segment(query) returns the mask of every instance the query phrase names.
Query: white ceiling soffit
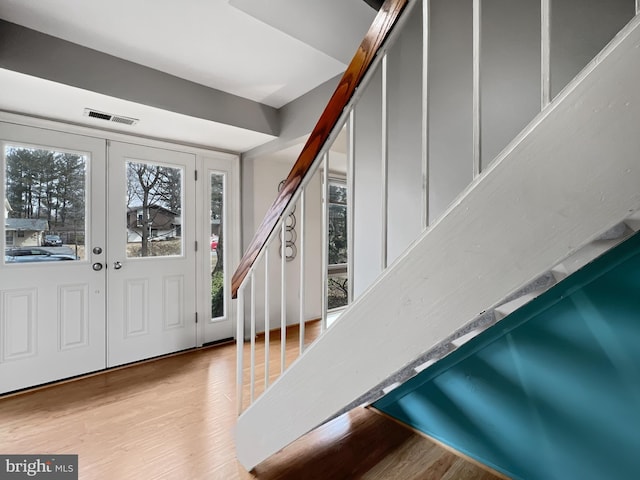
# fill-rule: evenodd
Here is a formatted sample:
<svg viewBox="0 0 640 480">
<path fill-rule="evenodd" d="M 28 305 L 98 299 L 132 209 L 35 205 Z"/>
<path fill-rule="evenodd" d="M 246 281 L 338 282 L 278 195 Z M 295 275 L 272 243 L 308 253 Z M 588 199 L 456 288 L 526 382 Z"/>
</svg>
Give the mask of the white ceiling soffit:
<svg viewBox="0 0 640 480">
<path fill-rule="evenodd" d="M 8 21 L 207 86 L 278 108 L 345 70 L 345 64 L 294 37 L 267 24 L 229 5 L 228 0 L 156 0 L 152 2 L 141 0 L 111 0 L 107 2 L 68 0 L 0 0 L 0 17 Z M 348 32 L 336 32 L 331 22 L 322 26 L 322 34 L 327 37 L 336 37 Z M 312 0 L 289 0 L 289 11 L 302 2 L 308 8 L 315 3 L 326 3 Z M 304 17 L 288 15 L 287 20 L 293 24 L 311 16 L 307 13 Z M 363 4 L 365 9 L 372 10 L 361 0 L 342 0 L 346 3 Z M 260 0 L 265 5 L 286 3 Z M 333 0 L 327 3 L 340 4 L 340 0 Z"/>
<path fill-rule="evenodd" d="M 259 20 L 331 56 L 344 64 L 348 65 L 369 28 L 377 12 L 362 0 L 249 0 L 229 0 L 229 4 L 236 7 Z"/>
<path fill-rule="evenodd" d="M 130 134 L 239 153 L 263 144 L 276 137 L 269 135 L 176 113 L 104 95 L 15 72 L 0 68 L 0 105 L 2 109 L 73 123 L 81 122 L 85 125 Z M 85 107 L 141 120 L 133 126 L 122 125 L 84 116 Z"/>
</svg>

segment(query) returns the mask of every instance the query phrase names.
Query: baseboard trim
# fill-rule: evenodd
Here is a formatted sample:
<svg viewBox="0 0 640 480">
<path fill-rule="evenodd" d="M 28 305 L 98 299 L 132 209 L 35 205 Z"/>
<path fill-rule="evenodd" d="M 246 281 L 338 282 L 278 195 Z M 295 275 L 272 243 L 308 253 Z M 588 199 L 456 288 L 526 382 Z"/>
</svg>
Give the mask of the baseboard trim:
<svg viewBox="0 0 640 480">
<path fill-rule="evenodd" d="M 128 368 L 142 365 L 177 356 L 201 351 L 228 343 L 225 340 L 208 345 L 204 345 L 200 347 L 194 347 L 179 351 L 153 357 L 112 367 L 98 370 L 37 385 L 0 394 L 0 399 L 3 399 L 35 392 L 64 384 L 105 374 Z"/>
<path fill-rule="evenodd" d="M 299 330 L 299 323 L 294 323 L 296 324 L 291 324 L 286 326 L 286 330 L 287 334 L 290 330 Z M 304 322 L 305 328 L 307 325 L 311 325 L 315 323 L 320 322 L 321 319 L 317 318 L 318 319 L 311 319 Z M 281 330 L 280 326 L 268 329 L 270 335 Z M 266 332 L 262 332 L 256 333 L 256 338 L 264 336 Z"/>
</svg>

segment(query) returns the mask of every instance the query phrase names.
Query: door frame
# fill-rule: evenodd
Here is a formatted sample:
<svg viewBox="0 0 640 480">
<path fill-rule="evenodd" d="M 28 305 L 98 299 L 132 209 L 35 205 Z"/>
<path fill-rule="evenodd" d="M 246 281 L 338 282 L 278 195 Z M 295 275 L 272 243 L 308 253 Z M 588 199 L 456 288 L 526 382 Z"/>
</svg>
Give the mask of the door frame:
<svg viewBox="0 0 640 480">
<path fill-rule="evenodd" d="M 226 229 L 229 235 L 226 240 L 227 250 L 225 257 L 227 268 L 225 279 L 227 298 L 227 317 L 233 326 L 232 331 L 235 335 L 236 311 L 236 302 L 231 300 L 230 289 L 231 276 L 240 259 L 241 248 L 240 167 L 240 155 L 216 150 L 205 146 L 192 146 L 159 139 L 154 139 L 87 126 L 74 125 L 59 121 L 37 118 L 22 114 L 0 111 L 0 121 L 64 133 L 89 136 L 101 139 L 135 144 L 145 146 L 194 154 L 196 158 L 196 167 L 199 177 L 196 183 L 196 199 L 203 199 L 205 195 L 204 189 L 206 174 L 206 169 L 210 167 L 212 161 L 226 166 L 228 195 L 228 216 L 236 221 Z M 198 318 L 196 344 L 197 348 L 212 341 L 208 322 L 199 319 L 208 319 L 210 315 L 210 283 L 202 280 L 209 275 L 208 270 L 204 268 L 209 260 L 208 210 L 209 206 L 205 198 L 204 201 L 196 200 L 196 237 L 199 243 L 196 264 L 196 282 Z"/>
</svg>

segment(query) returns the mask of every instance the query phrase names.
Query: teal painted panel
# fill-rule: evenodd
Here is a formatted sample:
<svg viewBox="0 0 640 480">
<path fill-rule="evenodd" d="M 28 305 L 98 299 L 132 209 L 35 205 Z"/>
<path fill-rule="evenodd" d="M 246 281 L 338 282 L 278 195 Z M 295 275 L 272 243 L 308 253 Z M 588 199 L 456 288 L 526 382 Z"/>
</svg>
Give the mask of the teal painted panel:
<svg viewBox="0 0 640 480">
<path fill-rule="evenodd" d="M 636 235 L 545 293 L 436 364 L 377 402 L 373 405 L 386 413 L 516 479 L 537 480 L 635 480 L 640 478 L 640 235 Z"/>
</svg>

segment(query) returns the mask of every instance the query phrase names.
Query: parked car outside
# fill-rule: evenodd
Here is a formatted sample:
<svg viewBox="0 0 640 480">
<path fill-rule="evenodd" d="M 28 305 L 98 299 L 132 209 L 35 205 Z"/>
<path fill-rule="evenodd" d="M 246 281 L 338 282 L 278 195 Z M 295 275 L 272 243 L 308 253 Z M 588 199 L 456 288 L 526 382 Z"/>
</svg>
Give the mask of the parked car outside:
<svg viewBox="0 0 640 480">
<path fill-rule="evenodd" d="M 211 238 L 211 250 L 215 250 L 217 249 L 218 241 L 218 237 L 214 235 Z"/>
<path fill-rule="evenodd" d="M 45 235 L 44 239 L 42 243 L 43 246 L 61 246 L 63 243 L 61 238 L 59 235 L 55 235 L 51 234 L 53 235 Z"/>
<path fill-rule="evenodd" d="M 53 253 L 41 248 L 32 248 L 26 247 L 24 248 L 18 248 L 10 249 L 5 251 L 5 263 L 19 263 L 42 262 L 74 260 L 78 259 L 74 255 Z"/>
</svg>

